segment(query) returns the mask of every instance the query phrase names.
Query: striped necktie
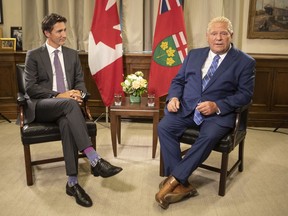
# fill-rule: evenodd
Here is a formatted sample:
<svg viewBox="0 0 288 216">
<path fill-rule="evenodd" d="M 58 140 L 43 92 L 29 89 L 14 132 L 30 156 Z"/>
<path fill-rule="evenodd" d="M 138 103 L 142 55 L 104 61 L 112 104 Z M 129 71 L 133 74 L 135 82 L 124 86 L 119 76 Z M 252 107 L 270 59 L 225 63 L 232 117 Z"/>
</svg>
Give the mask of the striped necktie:
<svg viewBox="0 0 288 216">
<path fill-rule="evenodd" d="M 219 55 L 216 55 L 213 59 L 212 63 L 207 73 L 202 80 L 202 91 L 203 91 L 212 77 L 217 68 L 220 57 Z"/>
<path fill-rule="evenodd" d="M 213 59 L 212 63 L 207 73 L 202 80 L 202 91 L 203 91 L 212 77 L 217 68 L 220 57 L 219 55 L 216 55 Z M 193 119 L 196 124 L 199 125 L 203 122 L 204 119 L 202 115 L 199 111 L 195 109 L 194 114 L 194 115 Z"/>
</svg>

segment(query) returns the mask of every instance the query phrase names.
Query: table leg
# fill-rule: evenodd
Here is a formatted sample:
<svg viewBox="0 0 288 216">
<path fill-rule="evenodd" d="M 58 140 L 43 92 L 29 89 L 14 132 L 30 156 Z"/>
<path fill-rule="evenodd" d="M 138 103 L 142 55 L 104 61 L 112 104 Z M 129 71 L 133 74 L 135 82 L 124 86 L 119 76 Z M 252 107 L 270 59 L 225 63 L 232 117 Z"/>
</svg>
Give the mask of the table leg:
<svg viewBox="0 0 288 216">
<path fill-rule="evenodd" d="M 117 124 L 117 116 L 112 112 L 110 112 L 110 120 L 111 134 L 112 146 L 114 157 L 117 157 L 117 145 L 116 140 Z"/>
<path fill-rule="evenodd" d="M 154 112 L 153 119 L 153 139 L 152 154 L 152 158 L 155 158 L 157 146 L 158 136 L 158 128 L 159 116 L 159 112 L 155 113 Z"/>
<path fill-rule="evenodd" d="M 121 144 L 121 116 L 117 116 L 117 134 L 118 144 Z"/>
</svg>

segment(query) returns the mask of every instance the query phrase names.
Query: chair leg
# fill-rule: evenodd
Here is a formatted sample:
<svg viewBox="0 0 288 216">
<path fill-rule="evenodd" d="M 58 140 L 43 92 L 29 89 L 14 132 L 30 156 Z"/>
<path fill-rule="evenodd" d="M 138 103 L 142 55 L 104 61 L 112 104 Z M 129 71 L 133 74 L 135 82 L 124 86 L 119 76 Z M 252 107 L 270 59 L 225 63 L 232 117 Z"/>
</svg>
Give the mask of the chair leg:
<svg viewBox="0 0 288 216">
<path fill-rule="evenodd" d="M 160 149 L 160 171 L 159 169 L 160 173 L 159 175 L 162 177 L 164 177 L 164 164 L 162 154 Z"/>
<path fill-rule="evenodd" d="M 91 139 L 92 145 L 96 152 L 96 135 L 95 137 L 91 137 Z M 90 171 L 93 176 L 93 168 L 91 164 L 90 166 Z"/>
<path fill-rule="evenodd" d="M 96 135 L 95 137 L 91 137 L 91 140 L 93 148 L 96 150 Z"/>
<path fill-rule="evenodd" d="M 226 185 L 227 175 L 228 163 L 229 157 L 229 153 L 222 153 L 222 158 L 221 165 L 220 176 L 219 189 L 218 193 L 220 196 L 224 196 L 226 191 Z"/>
<path fill-rule="evenodd" d="M 33 185 L 32 170 L 31 154 L 30 149 L 30 145 L 25 145 L 25 144 L 23 145 L 24 149 L 24 157 L 25 161 L 26 177 L 27 185 L 29 186 Z"/>
<path fill-rule="evenodd" d="M 239 143 L 238 159 L 240 162 L 238 169 L 239 172 L 242 172 L 244 168 L 244 159 L 243 161 L 244 157 L 244 140 Z"/>
</svg>

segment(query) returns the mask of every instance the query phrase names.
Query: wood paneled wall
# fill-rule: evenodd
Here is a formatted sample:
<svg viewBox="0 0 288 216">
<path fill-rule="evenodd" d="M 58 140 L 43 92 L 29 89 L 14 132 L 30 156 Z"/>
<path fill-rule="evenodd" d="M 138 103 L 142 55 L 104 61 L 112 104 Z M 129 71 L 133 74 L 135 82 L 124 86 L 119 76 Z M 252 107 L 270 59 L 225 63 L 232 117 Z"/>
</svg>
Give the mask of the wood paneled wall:
<svg viewBox="0 0 288 216">
<path fill-rule="evenodd" d="M 256 77 L 254 94 L 252 107 L 250 108 L 249 119 L 249 125 L 253 126 L 274 127 L 288 127 L 288 55 L 265 55 L 251 54 L 256 60 Z"/>
<path fill-rule="evenodd" d="M 253 98 L 253 103 L 250 109 L 249 120 L 249 126 L 266 127 L 288 127 L 288 55 L 269 55 L 251 54 L 256 60 L 256 75 L 255 92 Z M 17 115 L 16 92 L 17 94 L 16 77 L 16 63 L 24 63 L 26 52 L 0 52 L 0 112 L 10 119 L 15 119 Z M 89 103 L 93 117 L 97 118 L 98 117 L 105 112 L 105 107 L 102 102 L 100 95 L 91 75 L 89 70 L 87 53 L 79 53 L 85 77 L 87 88 L 91 95 Z M 149 80 L 149 73 L 151 54 L 147 53 L 132 53 L 124 55 L 124 76 L 139 70 L 143 71 L 145 78 Z M 162 97 L 160 107 L 160 117 L 163 117 L 164 99 Z"/>
</svg>

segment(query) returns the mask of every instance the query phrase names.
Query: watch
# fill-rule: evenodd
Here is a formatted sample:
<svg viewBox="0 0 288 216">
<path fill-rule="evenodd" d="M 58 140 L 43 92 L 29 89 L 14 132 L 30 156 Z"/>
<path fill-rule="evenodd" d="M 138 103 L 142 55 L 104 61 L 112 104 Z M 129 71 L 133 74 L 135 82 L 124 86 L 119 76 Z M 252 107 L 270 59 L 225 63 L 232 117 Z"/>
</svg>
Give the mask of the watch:
<svg viewBox="0 0 288 216">
<path fill-rule="evenodd" d="M 84 99 L 85 98 L 87 93 L 86 93 L 82 91 L 80 91 L 81 95 L 81 98 Z"/>
</svg>

